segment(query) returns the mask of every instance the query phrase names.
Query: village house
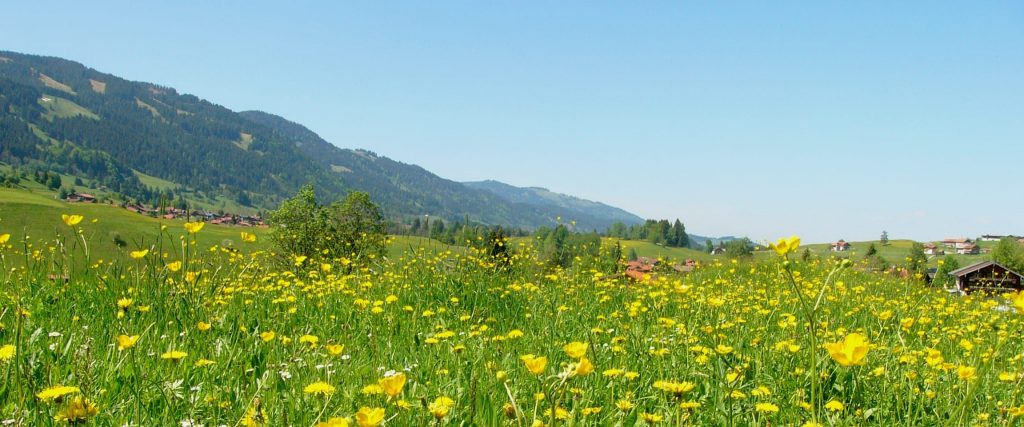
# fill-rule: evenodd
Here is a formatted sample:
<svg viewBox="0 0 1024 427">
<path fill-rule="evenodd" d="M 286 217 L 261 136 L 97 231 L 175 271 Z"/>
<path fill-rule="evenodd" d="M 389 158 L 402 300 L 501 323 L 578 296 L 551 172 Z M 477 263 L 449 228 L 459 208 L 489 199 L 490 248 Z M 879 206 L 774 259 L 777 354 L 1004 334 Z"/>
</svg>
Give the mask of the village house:
<svg viewBox="0 0 1024 427">
<path fill-rule="evenodd" d="M 849 250 L 851 246 L 849 243 L 842 239 L 831 244 L 831 251 L 836 252 L 840 252 Z"/>
<path fill-rule="evenodd" d="M 646 257 L 639 257 L 638 259 L 630 261 L 627 264 L 625 274 L 626 276 L 638 281 L 644 281 L 652 278 L 654 269 L 659 262 L 659 260 Z"/>
<path fill-rule="evenodd" d="M 1018 291 L 1022 289 L 1022 279 L 1021 275 L 994 261 L 984 261 L 947 273 L 955 277 L 956 290 L 965 294 L 977 291 L 990 292 L 997 292 Z"/>
<path fill-rule="evenodd" d="M 923 250 L 924 254 L 929 255 L 944 255 L 945 251 L 937 246 L 937 245 L 931 242 L 923 244 Z"/>
<path fill-rule="evenodd" d="M 87 193 L 71 192 L 65 199 L 66 201 L 71 202 L 96 203 L 97 199 L 95 196 Z"/>
<path fill-rule="evenodd" d="M 971 243 L 970 239 L 963 237 L 956 238 L 947 238 L 942 241 L 943 245 L 950 248 L 955 248 L 959 249 Z"/>
<path fill-rule="evenodd" d="M 725 247 L 720 245 L 712 249 L 713 250 L 709 253 L 712 255 L 723 255 L 727 252 Z"/>
<path fill-rule="evenodd" d="M 977 244 L 973 243 L 966 243 L 962 245 L 955 248 L 955 253 L 958 254 L 965 255 L 978 254 L 980 253 L 980 249 Z"/>
</svg>

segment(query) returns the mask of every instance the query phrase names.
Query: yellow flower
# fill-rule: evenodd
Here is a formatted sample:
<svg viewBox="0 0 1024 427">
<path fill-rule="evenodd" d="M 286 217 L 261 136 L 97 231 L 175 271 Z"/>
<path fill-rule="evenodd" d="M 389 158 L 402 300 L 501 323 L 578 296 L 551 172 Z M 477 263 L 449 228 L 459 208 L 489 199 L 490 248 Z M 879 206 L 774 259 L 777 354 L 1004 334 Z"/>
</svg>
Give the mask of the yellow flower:
<svg viewBox="0 0 1024 427">
<path fill-rule="evenodd" d="M 832 400 L 825 404 L 825 408 L 831 410 L 831 411 L 840 412 L 844 410 L 845 406 L 840 402 L 836 400 Z"/>
<path fill-rule="evenodd" d="M 264 342 L 268 342 L 274 340 L 275 336 L 276 338 L 276 333 L 272 331 L 261 332 L 260 337 Z"/>
<path fill-rule="evenodd" d="M 139 335 L 130 336 L 121 334 L 117 338 L 118 349 L 123 351 L 131 348 L 135 346 L 140 337 Z"/>
<path fill-rule="evenodd" d="M 306 261 L 308 257 L 300 255 L 301 256 L 296 256 L 294 259 L 294 265 L 296 266 L 300 266 Z"/>
<path fill-rule="evenodd" d="M 583 357 L 575 364 L 575 368 L 573 372 L 573 376 L 584 376 L 593 372 L 594 370 L 594 366 L 587 358 Z"/>
<path fill-rule="evenodd" d="M 168 263 L 166 266 L 169 271 L 173 272 L 177 272 L 181 269 L 182 265 L 182 261 L 173 261 L 175 262 Z"/>
<path fill-rule="evenodd" d="M 771 403 L 764 402 L 755 404 L 755 411 L 763 413 L 776 413 L 780 410 L 778 406 Z"/>
<path fill-rule="evenodd" d="M 800 244 L 800 238 L 794 235 L 787 238 L 779 238 L 775 244 L 768 245 L 774 250 L 781 256 L 791 253 L 796 251 Z"/>
<path fill-rule="evenodd" d="M 246 232 L 241 232 L 241 239 L 243 242 L 250 243 L 255 242 L 257 239 L 256 235 Z"/>
<path fill-rule="evenodd" d="M 1024 291 L 1020 291 L 1018 292 L 1009 294 L 1008 298 L 1018 313 L 1024 313 Z"/>
<path fill-rule="evenodd" d="M 654 388 L 679 396 L 680 396 L 693 390 L 696 386 L 696 384 L 689 382 L 684 382 L 656 381 L 653 385 Z"/>
<path fill-rule="evenodd" d="M 118 308 L 122 310 L 124 310 L 128 308 L 133 304 L 133 300 L 129 298 L 120 298 L 117 302 Z"/>
<path fill-rule="evenodd" d="M 149 250 L 147 249 L 142 250 L 131 251 L 129 256 L 133 259 L 139 259 L 144 258 L 147 254 L 148 256 Z"/>
<path fill-rule="evenodd" d="M 79 387 L 58 385 L 53 387 L 46 388 L 36 395 L 40 400 L 51 401 L 59 399 L 67 395 L 72 394 L 80 393 Z"/>
<path fill-rule="evenodd" d="M 308 385 L 304 389 L 304 393 L 309 394 L 325 396 L 331 395 L 335 392 L 336 388 L 328 383 L 322 381 L 318 381 Z"/>
<path fill-rule="evenodd" d="M 344 345 L 336 344 L 329 344 L 325 346 L 329 354 L 337 356 L 338 355 L 342 354 L 344 350 Z"/>
<path fill-rule="evenodd" d="M 383 421 L 385 417 L 385 412 L 384 408 L 377 408 L 361 407 L 355 415 L 356 420 L 358 427 L 375 427 L 380 425 Z"/>
<path fill-rule="evenodd" d="M 205 226 L 205 222 L 185 222 L 184 227 L 189 234 L 195 234 L 201 231 L 204 226 Z"/>
<path fill-rule="evenodd" d="M 209 323 L 201 321 L 200 320 L 197 324 L 197 329 L 200 331 L 207 331 L 211 329 L 212 325 Z"/>
<path fill-rule="evenodd" d="M 65 224 L 69 226 L 74 226 L 80 223 L 84 218 L 82 215 L 73 215 L 63 214 L 62 219 Z"/>
<path fill-rule="evenodd" d="M 0 347 L 0 360 L 5 362 L 11 360 L 16 354 L 16 346 L 9 344 Z"/>
<path fill-rule="evenodd" d="M 846 336 L 842 341 L 833 343 L 825 344 L 825 347 L 835 361 L 843 366 L 863 365 L 865 357 L 869 350 L 869 343 L 865 337 L 858 333 L 853 333 Z"/>
<path fill-rule="evenodd" d="M 644 412 L 646 413 L 641 413 L 641 419 L 642 419 L 649 424 L 653 424 L 658 423 L 664 420 L 663 416 L 656 414 L 648 413 Z"/>
<path fill-rule="evenodd" d="M 97 415 L 99 411 L 96 405 L 90 401 L 82 397 L 76 397 L 69 402 L 67 407 L 56 415 L 54 419 L 59 422 L 65 422 L 74 425 L 86 422 L 88 419 Z"/>
<path fill-rule="evenodd" d="M 311 347 L 316 347 L 318 343 L 319 339 L 317 336 L 306 334 L 308 335 L 304 335 L 299 338 L 299 342 L 307 344 Z"/>
<path fill-rule="evenodd" d="M 3 233 L 5 234 L 0 234 L 0 245 L 2 245 L 6 243 L 10 238 L 10 234 L 8 233 Z"/>
<path fill-rule="evenodd" d="M 161 359 L 168 360 L 176 361 L 182 359 L 188 355 L 186 352 L 174 350 L 173 351 L 169 351 L 161 355 Z"/>
<path fill-rule="evenodd" d="M 200 359 L 195 362 L 194 366 L 197 367 L 202 367 L 210 365 L 217 363 L 213 361 L 208 359 Z"/>
<path fill-rule="evenodd" d="M 572 358 L 577 359 L 582 358 L 586 353 L 588 349 L 588 344 L 581 342 L 572 342 L 565 345 L 563 349 L 568 356 Z"/>
<path fill-rule="evenodd" d="M 625 412 L 631 410 L 634 406 L 634 405 L 631 401 L 624 399 L 619 399 L 615 404 L 616 407 L 621 411 Z"/>
<path fill-rule="evenodd" d="M 455 404 L 454 400 L 447 397 L 437 397 L 434 402 L 428 405 L 428 409 L 435 417 L 439 419 L 443 418 L 448 415 L 449 412 Z"/>
<path fill-rule="evenodd" d="M 977 373 L 975 367 L 963 366 L 959 366 L 957 369 L 957 374 L 960 379 L 967 381 L 972 381 L 977 379 Z"/>
<path fill-rule="evenodd" d="M 317 423 L 314 427 L 349 427 L 349 423 L 348 419 L 340 417 L 334 417 L 324 422 Z"/>
<path fill-rule="evenodd" d="M 535 375 L 538 375 L 544 372 L 548 361 L 546 357 L 538 357 L 532 354 L 528 354 L 520 357 L 529 372 Z"/>
<path fill-rule="evenodd" d="M 406 381 L 406 375 L 400 372 L 393 375 L 387 376 L 378 380 L 378 384 L 388 396 L 394 397 L 401 393 Z"/>
</svg>

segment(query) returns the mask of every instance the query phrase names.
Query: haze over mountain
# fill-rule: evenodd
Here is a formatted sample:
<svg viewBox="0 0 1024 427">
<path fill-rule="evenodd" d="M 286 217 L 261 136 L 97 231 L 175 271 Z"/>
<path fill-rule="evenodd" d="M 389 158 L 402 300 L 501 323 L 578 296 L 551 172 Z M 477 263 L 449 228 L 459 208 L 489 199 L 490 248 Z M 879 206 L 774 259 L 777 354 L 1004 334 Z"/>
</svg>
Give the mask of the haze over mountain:
<svg viewBox="0 0 1024 427">
<path fill-rule="evenodd" d="M 438 176 L 418 166 L 398 162 L 370 151 L 339 148 L 298 123 L 261 111 L 235 112 L 201 98 L 151 83 L 129 81 L 65 59 L 0 51 L 0 162 L 86 177 L 111 190 L 133 197 L 153 192 L 139 177 L 153 177 L 173 183 L 179 194 L 215 195 L 232 199 L 240 204 L 269 210 L 304 184 L 313 183 L 324 201 L 336 200 L 350 190 L 366 191 L 392 218 L 424 215 L 529 229 L 575 220 L 580 230 L 603 230 L 616 221 L 639 223 L 641 218 L 617 208 L 539 189 L 529 189 L 515 198 L 509 190 L 516 188 L 493 182 L 462 184 Z"/>
</svg>

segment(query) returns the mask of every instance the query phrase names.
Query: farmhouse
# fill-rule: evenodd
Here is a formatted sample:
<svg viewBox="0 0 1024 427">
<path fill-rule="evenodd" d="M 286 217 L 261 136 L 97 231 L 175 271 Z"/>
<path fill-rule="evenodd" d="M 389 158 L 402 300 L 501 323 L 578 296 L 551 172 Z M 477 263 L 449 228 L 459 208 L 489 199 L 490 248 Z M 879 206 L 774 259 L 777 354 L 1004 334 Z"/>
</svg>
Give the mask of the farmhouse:
<svg viewBox="0 0 1024 427">
<path fill-rule="evenodd" d="M 977 244 L 971 243 L 966 243 L 965 245 L 959 246 L 955 249 L 955 253 L 963 255 L 976 254 L 980 254 L 980 249 Z"/>
<path fill-rule="evenodd" d="M 924 254 L 929 255 L 942 255 L 946 252 L 933 243 L 925 243 L 923 246 L 923 250 Z"/>
<path fill-rule="evenodd" d="M 74 202 L 95 203 L 97 199 L 95 196 L 87 193 L 79 193 L 75 192 L 70 194 L 65 199 L 70 202 Z"/>
<path fill-rule="evenodd" d="M 977 291 L 992 292 L 1002 292 L 1022 289 L 1022 279 L 1021 275 L 994 261 L 984 261 L 947 273 L 955 277 L 957 291 L 968 293 Z"/>
<path fill-rule="evenodd" d="M 831 250 L 835 252 L 840 252 L 849 250 L 851 246 L 849 243 L 842 239 L 831 244 Z"/>
<path fill-rule="evenodd" d="M 960 248 L 966 245 L 971 243 L 970 239 L 963 237 L 959 237 L 957 238 L 948 238 L 943 240 L 942 242 L 944 246 L 952 248 Z"/>
<path fill-rule="evenodd" d="M 659 261 L 660 260 L 644 257 L 628 262 L 627 265 L 625 275 L 633 279 L 639 281 L 644 281 L 652 278 L 652 274 Z"/>
</svg>

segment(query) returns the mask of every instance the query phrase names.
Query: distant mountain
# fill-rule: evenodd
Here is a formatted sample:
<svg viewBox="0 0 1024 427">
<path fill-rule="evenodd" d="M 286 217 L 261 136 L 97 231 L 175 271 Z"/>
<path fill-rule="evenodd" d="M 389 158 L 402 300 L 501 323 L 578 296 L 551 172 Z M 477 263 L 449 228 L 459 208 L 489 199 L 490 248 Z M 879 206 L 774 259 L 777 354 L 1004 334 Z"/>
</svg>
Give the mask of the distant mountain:
<svg viewBox="0 0 1024 427">
<path fill-rule="evenodd" d="M 490 191 L 444 179 L 418 166 L 397 162 L 369 151 L 338 148 L 305 127 L 272 114 L 257 111 L 235 112 L 193 95 L 178 93 L 175 89 L 150 83 L 129 81 L 65 59 L 0 51 L 0 161 L 26 170 L 55 172 L 87 178 L 92 188 L 100 187 L 151 203 L 167 198 L 207 199 L 270 210 L 304 184 L 313 183 L 323 200 L 330 202 L 353 190 L 367 191 L 391 219 L 425 215 L 530 229 L 556 223 L 556 217 L 576 219 L 581 227 L 603 229 L 609 218 L 636 219 L 607 206 L 559 197 L 537 195 L 552 202 L 536 204 L 534 199 L 512 200 Z M 160 179 L 160 189 L 153 182 Z"/>
<path fill-rule="evenodd" d="M 553 192 L 547 189 L 539 187 L 518 187 L 492 180 L 487 180 L 476 182 L 465 182 L 461 184 L 471 188 L 487 191 L 509 202 L 534 206 L 548 211 L 557 212 L 564 222 L 575 221 L 577 230 L 594 230 L 603 231 L 616 222 L 620 221 L 628 225 L 643 223 L 644 219 L 627 211 L 601 203 Z"/>
</svg>

